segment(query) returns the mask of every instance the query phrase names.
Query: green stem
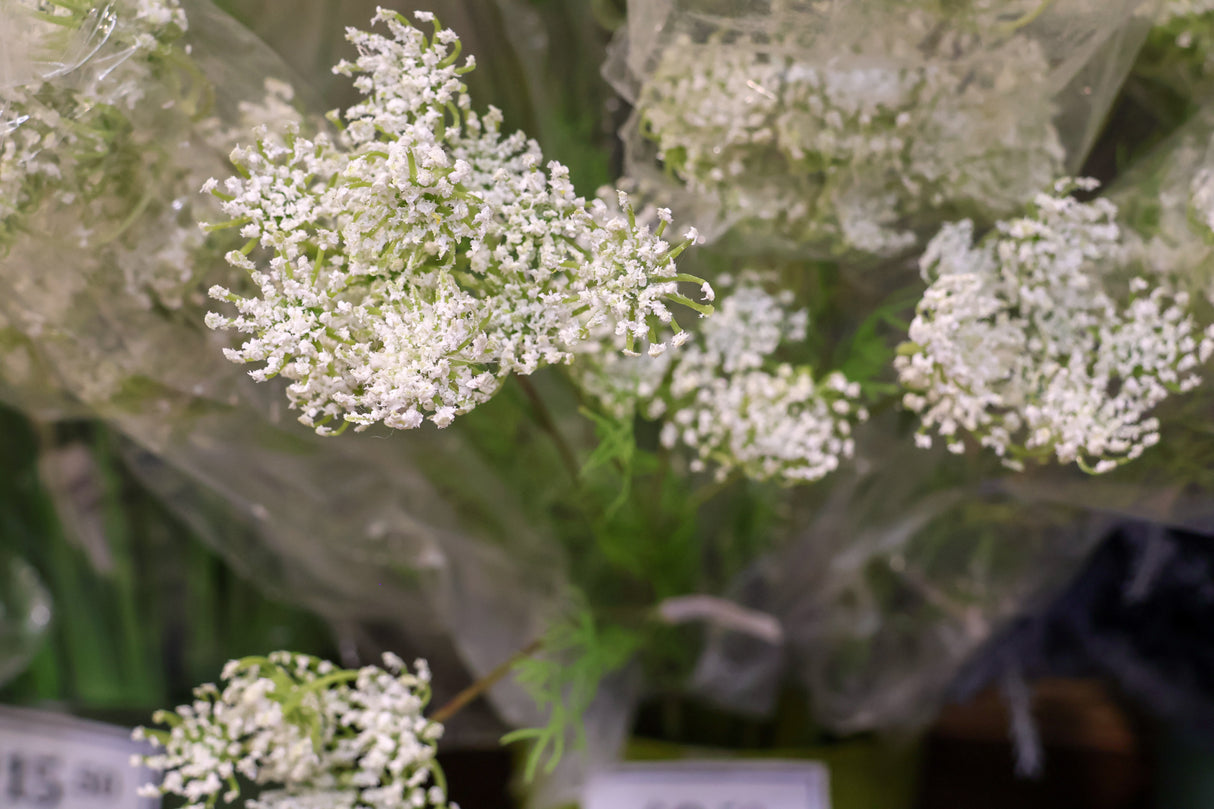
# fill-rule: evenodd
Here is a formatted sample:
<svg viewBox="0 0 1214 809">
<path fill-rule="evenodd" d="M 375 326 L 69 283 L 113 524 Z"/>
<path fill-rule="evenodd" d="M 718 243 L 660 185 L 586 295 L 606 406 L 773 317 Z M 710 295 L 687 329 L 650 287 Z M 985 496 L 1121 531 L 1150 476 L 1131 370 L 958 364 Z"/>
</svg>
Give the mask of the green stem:
<svg viewBox="0 0 1214 809">
<path fill-rule="evenodd" d="M 703 315 L 711 315 L 714 311 L 713 305 L 704 304 L 694 301 L 680 294 L 672 294 L 665 297 L 668 299 L 687 307 Z"/>
<path fill-rule="evenodd" d="M 706 283 L 705 279 L 686 273 L 678 273 L 677 275 L 671 276 L 656 276 L 651 279 L 656 282 L 669 282 L 690 283 L 698 285 L 702 285 Z"/>
<path fill-rule="evenodd" d="M 310 693 L 322 691 L 332 685 L 343 682 L 347 682 L 357 679 L 360 674 L 359 670 L 339 670 L 310 682 L 296 687 L 291 697 L 282 706 L 282 711 L 284 715 L 288 716 L 301 704 L 303 699 Z"/>
<path fill-rule="evenodd" d="M 439 62 L 438 66 L 441 68 L 447 67 L 455 63 L 461 53 L 462 47 L 462 42 L 458 39 L 456 39 L 453 44 L 452 49 L 446 58 Z"/>
<path fill-rule="evenodd" d="M 210 233 L 234 227 L 240 227 L 253 221 L 251 217 L 247 216 L 221 223 L 203 225 L 204 232 Z"/>
<path fill-rule="evenodd" d="M 544 642 L 542 638 L 533 641 L 521 649 L 486 675 L 474 682 L 437 710 L 429 717 L 430 721 L 441 724 L 446 722 L 463 708 L 500 681 L 521 661 L 534 655 L 543 647 Z"/>
</svg>

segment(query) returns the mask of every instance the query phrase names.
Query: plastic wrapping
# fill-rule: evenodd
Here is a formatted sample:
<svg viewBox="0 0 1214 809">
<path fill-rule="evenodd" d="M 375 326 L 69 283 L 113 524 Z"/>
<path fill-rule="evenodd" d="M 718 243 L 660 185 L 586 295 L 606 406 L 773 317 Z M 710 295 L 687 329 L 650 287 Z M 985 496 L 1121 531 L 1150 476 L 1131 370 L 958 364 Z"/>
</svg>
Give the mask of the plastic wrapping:
<svg viewBox="0 0 1214 809">
<path fill-rule="evenodd" d="M 873 425 L 858 463 L 861 475 L 836 480 L 824 505 L 810 507 L 805 529 L 788 546 L 752 568 L 734 586 L 739 602 L 779 617 L 786 633 L 784 644 L 772 644 L 731 633 L 716 632 L 699 664 L 694 685 L 717 701 L 761 712 L 769 708 L 781 678 L 791 676 L 804 682 L 815 704 L 815 717 L 838 731 L 914 726 L 927 719 L 945 696 L 955 668 L 998 636 L 1018 613 L 1043 607 L 1076 570 L 1101 534 L 1127 518 L 1208 534 L 1214 531 L 1214 510 L 1210 505 L 1214 451 L 1209 438 L 1212 395 L 1208 384 L 1172 398 L 1156 409 L 1162 438 L 1140 458 L 1107 475 L 1093 476 L 1046 465 L 1013 475 L 970 456 L 971 474 L 958 476 L 958 459 L 948 464 L 910 448 L 872 443 L 877 434 L 897 434 L 891 422 Z M 1127 171 L 1105 193 L 1116 206 L 1128 249 L 1128 268 L 1189 290 L 1194 315 L 1203 323 L 1211 322 L 1211 250 L 1214 246 L 1208 181 L 1214 116 L 1205 108 L 1180 131 Z"/>
<path fill-rule="evenodd" d="M 771 644 L 725 632 L 714 635 L 696 673 L 696 687 L 723 704 L 747 706 L 758 713 L 770 707 L 781 678 L 792 676 L 805 684 L 815 705 L 815 717 L 837 731 L 916 726 L 928 718 L 943 698 L 955 668 L 986 644 L 1019 612 L 1042 606 L 1065 583 L 1103 532 L 1128 517 L 1209 534 L 1214 528 L 1209 492 L 1214 448 L 1210 442 L 1211 392 L 1207 384 L 1156 407 L 1162 439 L 1140 458 L 1107 475 L 1093 476 L 1045 465 L 1016 475 L 987 466 L 975 455 L 941 464 L 939 457 L 901 446 L 873 442 L 878 434 L 896 435 L 899 429 L 889 421 L 870 426 L 854 478 L 839 478 L 825 504 L 809 508 L 804 531 L 737 581 L 735 596 L 745 605 L 778 616 L 785 630 L 785 644 Z M 1128 267 L 1189 291 L 1197 320 L 1210 323 L 1210 253 L 1214 240 L 1207 213 L 1209 150 L 1213 119 L 1207 109 L 1107 189 L 1128 246 Z"/>
<path fill-rule="evenodd" d="M 605 73 L 636 109 L 623 130 L 629 177 L 712 239 L 733 231 L 737 250 L 781 249 L 818 257 L 845 256 L 854 262 L 906 254 L 945 220 L 971 217 L 985 223 L 1014 210 L 1060 175 L 1081 165 L 1148 25 L 1150 4 L 1131 0 L 1110 3 L 1087 0 L 892 4 L 839 0 L 824 3 L 694 0 L 630 2 L 627 32 L 617 43 Z"/>
<path fill-rule="evenodd" d="M 1214 247 L 1214 152 L 1210 139 L 1214 132 L 1214 106 L 1207 99 L 1186 124 L 1137 163 L 1108 190 L 1107 195 L 1118 207 L 1120 221 L 1135 240 L 1137 261 L 1148 271 L 1175 277 L 1184 283 L 1202 307 L 1214 307 L 1214 272 L 1210 260 Z"/>
<path fill-rule="evenodd" d="M 1208 538 L 1168 531 L 1159 526 L 1131 522 L 1103 542 L 1090 557 L 1080 574 L 1056 597 L 1012 622 L 959 672 L 950 696 L 964 701 L 989 684 L 1053 676 L 1080 677 L 1097 675 L 1116 684 L 1120 692 L 1136 699 L 1144 710 L 1178 728 L 1209 738 L 1214 734 L 1214 695 L 1211 691 L 1213 658 L 1207 617 L 1214 604 L 1214 557 Z M 1042 761 L 1026 699 L 1020 712 L 1013 703 L 1014 721 L 1029 730 L 1013 735 L 1022 764 Z"/>
<path fill-rule="evenodd" d="M 821 501 L 800 504 L 804 520 L 781 547 L 763 557 L 736 581 L 734 596 L 744 605 L 776 617 L 783 628 L 783 643 L 774 644 L 732 632 L 713 632 L 697 668 L 693 687 L 718 703 L 763 714 L 771 709 L 785 680 L 801 683 L 810 696 L 814 719 L 833 732 L 913 730 L 932 719 L 958 666 L 1021 609 L 1053 594 L 1075 570 L 1109 521 L 1063 505 L 1042 507 L 999 493 L 995 478 L 982 479 L 997 469 L 979 464 L 961 473 L 938 454 L 876 442 L 871 434 L 863 439 L 858 470 L 842 471 Z"/>
</svg>

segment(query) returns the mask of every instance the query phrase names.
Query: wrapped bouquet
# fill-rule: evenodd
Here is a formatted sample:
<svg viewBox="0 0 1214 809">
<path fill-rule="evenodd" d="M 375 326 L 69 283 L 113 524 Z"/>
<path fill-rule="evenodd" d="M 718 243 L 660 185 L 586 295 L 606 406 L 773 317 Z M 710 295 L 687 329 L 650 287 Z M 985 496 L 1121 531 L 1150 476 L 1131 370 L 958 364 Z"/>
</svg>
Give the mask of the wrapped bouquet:
<svg viewBox="0 0 1214 809">
<path fill-rule="evenodd" d="M 567 742 L 588 733 L 595 753 L 612 756 L 638 702 L 690 695 L 751 714 L 764 714 L 790 689 L 807 695 L 815 724 L 841 734 L 918 726 L 930 717 L 956 667 L 1017 610 L 1060 584 L 1118 510 L 1209 531 L 1195 496 L 1209 491 L 1204 378 L 1214 341 L 1208 261 L 1214 207 L 1209 116 L 1201 113 L 1097 182 L 1082 176 L 1122 83 L 1155 17 L 1147 3 L 1074 0 L 900 4 L 896 26 L 888 2 L 756 3 L 683 0 L 631 4 L 606 69 L 632 107 L 623 131 L 625 177 L 599 192 L 473 95 L 474 60 L 433 13 L 378 10 L 334 72 L 353 81 L 352 98 L 326 117 L 311 100 L 316 93 L 238 25 L 205 3 L 11 0 L 4 5 L 0 159 L 0 391 L 42 417 L 86 414 L 106 420 L 131 440 L 130 462 L 150 487 L 256 579 L 339 623 L 390 625 L 396 645 L 430 656 L 435 669 L 338 667 L 290 652 L 239 662 L 153 733 L 163 785 L 198 806 L 241 799 L 241 778 L 269 788 L 250 807 L 447 805 L 433 746 L 454 708 L 423 716 L 431 686 L 444 701 L 470 676 L 530 749 L 527 771 L 554 770 Z M 537 793 L 537 803 L 566 799 L 578 775 Z M 253 528 L 254 544 L 229 539 L 231 521 Z"/>
</svg>

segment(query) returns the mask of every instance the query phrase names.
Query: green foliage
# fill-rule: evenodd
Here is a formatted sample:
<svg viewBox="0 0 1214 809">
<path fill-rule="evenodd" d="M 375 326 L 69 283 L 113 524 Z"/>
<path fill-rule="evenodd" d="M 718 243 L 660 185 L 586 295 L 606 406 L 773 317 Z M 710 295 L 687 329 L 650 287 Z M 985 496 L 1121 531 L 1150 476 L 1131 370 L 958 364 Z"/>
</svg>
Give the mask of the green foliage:
<svg viewBox="0 0 1214 809">
<path fill-rule="evenodd" d="M 597 443 L 582 467 L 581 482 L 588 502 L 591 545 L 574 547 L 579 581 L 593 604 L 609 598 L 614 605 L 646 606 L 665 597 L 694 591 L 700 567 L 697 504 L 685 480 L 671 472 L 668 453 L 658 447 L 652 423 L 629 416 L 613 417 L 582 408 L 581 413 L 592 422 Z"/>
<path fill-rule="evenodd" d="M 1155 128 L 1166 133 L 1195 111 L 1214 80 L 1214 65 L 1209 57 L 1214 41 L 1214 13 L 1178 16 L 1152 28 L 1136 58 L 1130 78 L 1125 90 L 1143 104 L 1152 115 Z"/>
<path fill-rule="evenodd" d="M 638 455 L 633 418 L 613 418 L 582 407 L 579 412 L 593 422 L 598 443 L 582 467 L 582 477 L 588 476 L 597 470 L 614 468 L 618 473 L 620 488 L 616 497 L 606 506 L 605 517 L 609 519 L 627 502 L 631 489 Z"/>
<path fill-rule="evenodd" d="M 584 748 L 585 740 L 582 718 L 597 694 L 600 683 L 608 675 L 624 666 L 632 657 L 640 645 L 640 636 L 634 632 L 615 625 L 601 626 L 587 609 L 583 609 L 565 621 L 555 624 L 545 636 L 542 655 L 525 659 L 518 664 L 516 679 L 531 695 L 541 710 L 548 710 L 548 723 L 543 727 L 519 729 L 504 736 L 501 743 L 530 742 L 524 772 L 526 781 L 533 780 L 542 763 L 544 772 L 550 773 L 561 760 L 571 735 L 577 747 Z"/>
</svg>

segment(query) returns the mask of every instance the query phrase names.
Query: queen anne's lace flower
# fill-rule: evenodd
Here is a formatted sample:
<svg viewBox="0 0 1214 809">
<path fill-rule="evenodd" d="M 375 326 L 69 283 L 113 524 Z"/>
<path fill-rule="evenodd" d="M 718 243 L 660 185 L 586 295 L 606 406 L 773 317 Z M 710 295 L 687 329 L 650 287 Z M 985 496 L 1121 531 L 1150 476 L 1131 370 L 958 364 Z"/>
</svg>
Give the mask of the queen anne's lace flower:
<svg viewBox="0 0 1214 809">
<path fill-rule="evenodd" d="M 567 363 L 595 328 L 608 324 L 630 352 L 643 343 L 660 352 L 677 326 L 669 302 L 711 311 L 679 294 L 679 282 L 704 283 L 678 274 L 672 261 L 695 236 L 674 247 L 664 240 L 665 220 L 653 231 L 637 224 L 625 197 L 620 216 L 576 196 L 565 167 L 552 161 L 544 170 L 538 146 L 521 135 L 502 136 L 500 113 L 473 114 L 460 76 L 473 65 L 458 66 L 459 41 L 452 32 L 436 26 L 431 38 L 392 12 L 380 10 L 375 20 L 387 24 L 390 36 L 350 30 L 360 57 L 335 69 L 353 77 L 365 99 L 345 112 L 343 131 L 336 142 L 322 135 L 310 140 L 290 132 L 280 145 L 262 131 L 257 145 L 232 154 L 245 176 L 209 185 L 248 241 L 245 251 L 229 254 L 230 263 L 249 271 L 260 296 L 246 299 L 218 287 L 211 294 L 236 306 L 234 317 L 211 313 L 207 324 L 252 335 L 228 355 L 233 361 L 263 363 L 252 375 L 259 380 L 282 374 L 301 421 L 323 433 L 352 422 L 358 430 L 379 422 L 395 428 L 414 428 L 427 419 L 441 427 L 492 397 L 508 373 L 529 374 L 544 365 Z M 267 263 L 256 260 L 258 247 L 271 254 Z"/>
<path fill-rule="evenodd" d="M 756 275 L 747 273 L 734 289 L 721 294 L 718 310 L 679 353 L 631 359 L 608 353 L 580 377 L 583 386 L 617 417 L 625 417 L 638 407 L 649 418 L 664 418 L 660 441 L 670 449 L 681 443 L 694 451 L 693 472 L 712 466 L 717 479 L 726 479 L 734 470 L 754 479 L 793 484 L 821 479 L 854 453 L 853 424 L 868 418 L 865 409 L 858 404 L 859 386 L 836 371 L 817 382 L 808 368 L 772 359 L 781 345 L 805 340 L 808 320 L 805 310 L 792 310 L 792 292 L 767 293 Z M 733 286 L 732 279 L 720 280 L 726 290 Z"/>
<path fill-rule="evenodd" d="M 999 223 L 995 231 L 975 245 L 970 221 L 946 226 L 928 246 L 920 265 L 928 286 L 895 365 L 906 392 L 903 403 L 923 419 L 918 443 L 930 447 L 932 430 L 945 439 L 950 450 L 962 453 L 967 432 L 995 451 L 1011 468 L 1021 468 L 1025 459 L 1055 458 L 1093 472 L 1106 472 L 1135 457 L 1159 440 L 1157 420 L 1146 415 L 1171 392 L 1187 391 L 1200 383 L 1195 369 L 1214 352 L 1214 334 L 1200 332 L 1187 312 L 1188 296 L 1163 282 L 1139 277 L 1129 281 L 1127 305 L 1118 306 L 1110 291 L 1116 269 L 1125 264 L 1121 231 L 1114 221 L 1116 208 L 1105 199 L 1082 204 L 1067 194 L 1068 185 L 1059 183 L 1057 195 L 1038 195 L 1033 216 Z"/>
<path fill-rule="evenodd" d="M 154 719 L 169 726 L 168 731 L 137 728 L 135 735 L 163 751 L 131 762 L 164 772 L 162 784 L 141 788 L 143 796 L 178 795 L 186 799 L 188 809 L 210 808 L 218 799 L 231 804 L 240 798 L 240 777 L 267 789 L 245 804 L 248 809 L 331 809 L 339 807 L 374 809 L 412 809 L 456 807 L 447 800 L 434 750 L 444 728 L 421 715 L 429 699 L 429 670 L 424 660 L 417 661 L 411 674 L 397 656 L 384 654 L 384 670 L 370 665 L 357 670 L 338 669 L 329 663 L 306 655 L 278 651 L 266 657 L 232 661 L 224 668 L 222 690 L 209 683 L 195 690 L 196 700 L 171 712 L 158 712 Z"/>
</svg>

